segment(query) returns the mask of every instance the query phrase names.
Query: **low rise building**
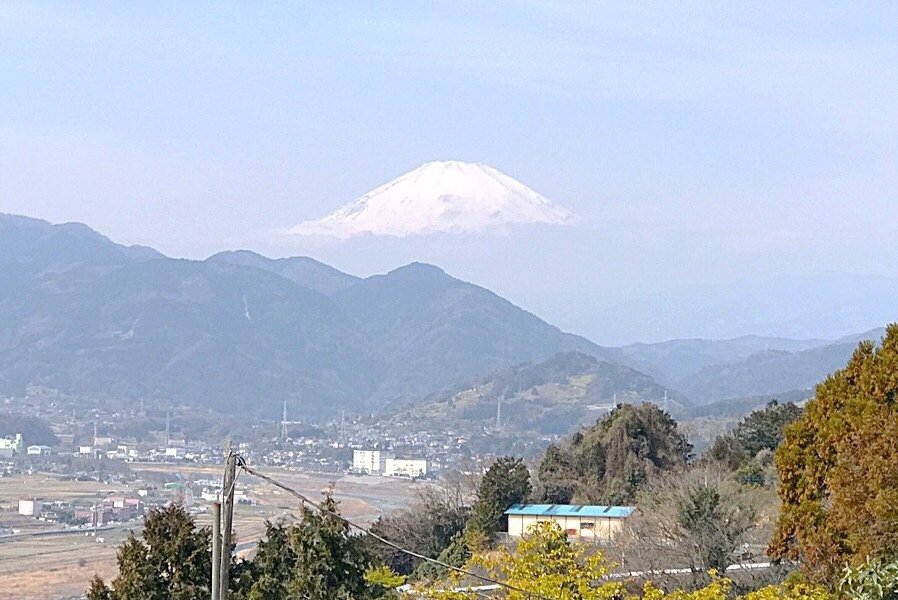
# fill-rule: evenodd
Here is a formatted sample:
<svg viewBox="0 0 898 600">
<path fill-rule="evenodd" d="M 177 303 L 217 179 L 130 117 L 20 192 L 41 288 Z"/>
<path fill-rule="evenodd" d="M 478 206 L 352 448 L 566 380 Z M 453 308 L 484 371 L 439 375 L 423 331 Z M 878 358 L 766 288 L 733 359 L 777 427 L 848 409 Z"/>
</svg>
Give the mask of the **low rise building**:
<svg viewBox="0 0 898 600">
<path fill-rule="evenodd" d="M 418 478 L 427 475 L 427 461 L 423 459 L 405 459 L 389 458 L 385 460 L 384 475 L 388 476 Z"/>
<path fill-rule="evenodd" d="M 522 537 L 535 523 L 548 521 L 555 523 L 565 531 L 569 537 L 587 538 L 599 541 L 612 541 L 626 520 L 634 511 L 635 507 L 590 505 L 557 505 L 535 504 L 515 504 L 505 511 L 508 521 L 507 534 L 513 537 Z"/>
<path fill-rule="evenodd" d="M 25 516 L 31 516 L 35 517 L 40 516 L 42 509 L 42 504 L 33 498 L 27 498 L 18 500 L 18 514 Z"/>
<path fill-rule="evenodd" d="M 46 456 L 50 455 L 51 451 L 50 447 L 45 445 L 31 445 L 27 447 L 27 455 L 32 456 Z"/>
<path fill-rule="evenodd" d="M 167 458 L 184 459 L 186 454 L 185 448 L 181 447 L 167 447 L 165 450 L 165 457 Z"/>
</svg>

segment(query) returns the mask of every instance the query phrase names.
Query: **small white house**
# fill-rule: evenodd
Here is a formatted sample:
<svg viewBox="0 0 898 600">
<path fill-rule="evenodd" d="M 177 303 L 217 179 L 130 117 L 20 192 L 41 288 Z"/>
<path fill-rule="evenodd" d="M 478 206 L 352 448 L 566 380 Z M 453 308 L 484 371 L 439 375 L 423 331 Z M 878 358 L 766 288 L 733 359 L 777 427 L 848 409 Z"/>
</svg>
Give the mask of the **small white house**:
<svg viewBox="0 0 898 600">
<path fill-rule="evenodd" d="M 569 537 L 588 538 L 598 541 L 611 541 L 634 511 L 635 507 L 613 506 L 579 505 L 516 504 L 511 506 L 504 514 L 508 517 L 508 535 L 515 537 L 524 536 L 533 525 L 539 522 L 553 522 L 563 529 Z"/>
<path fill-rule="evenodd" d="M 390 458 L 385 461 L 384 475 L 388 476 L 418 478 L 427 475 L 427 461 L 423 459 L 404 459 Z"/>
<path fill-rule="evenodd" d="M 185 448 L 181 447 L 167 447 L 165 450 L 165 454 L 166 458 L 170 458 L 181 459 L 185 458 L 186 453 Z"/>
<path fill-rule="evenodd" d="M 31 445 L 27 447 L 27 455 L 32 456 L 45 456 L 50 455 L 51 451 L 50 447 L 45 445 Z"/>
</svg>

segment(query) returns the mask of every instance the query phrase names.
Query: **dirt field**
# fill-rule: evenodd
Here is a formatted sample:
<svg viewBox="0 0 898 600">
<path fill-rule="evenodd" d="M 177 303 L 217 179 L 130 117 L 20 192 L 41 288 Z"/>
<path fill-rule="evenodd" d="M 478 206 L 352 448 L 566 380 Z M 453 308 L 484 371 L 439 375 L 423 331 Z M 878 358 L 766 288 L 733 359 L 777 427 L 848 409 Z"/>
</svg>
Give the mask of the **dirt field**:
<svg viewBox="0 0 898 600">
<path fill-rule="evenodd" d="M 0 522 L 27 535 L 0 537 L 0 600 L 65 600 L 81 596 L 95 573 L 108 580 L 116 574 L 116 549 L 132 529 L 139 531 L 140 522 L 122 524 L 111 530 L 100 531 L 96 539 L 84 531 L 62 532 L 60 526 L 17 515 L 18 498 L 33 496 L 43 501 L 70 500 L 89 502 L 113 492 L 132 492 L 138 485 L 113 487 L 95 482 L 60 481 L 51 475 L 36 474 L 9 478 L 0 478 Z M 375 477 L 308 475 L 285 470 L 269 469 L 266 473 L 314 499 L 320 497 L 321 491 L 332 486 L 345 515 L 354 520 L 369 522 L 381 514 L 405 506 L 413 498 L 415 485 L 407 481 Z M 252 543 L 263 535 L 266 520 L 290 519 L 299 513 L 299 503 L 295 498 L 263 481 L 242 473 L 238 478 L 238 485 L 256 504 L 236 506 L 235 529 L 240 554 L 249 555 L 253 553 Z M 185 481 L 221 477 L 221 468 L 150 464 L 132 466 L 135 475 L 149 479 L 165 474 L 179 473 Z M 199 514 L 196 522 L 201 526 L 209 524 L 209 514 Z M 203 506 L 205 502 L 198 500 L 194 505 Z"/>
</svg>

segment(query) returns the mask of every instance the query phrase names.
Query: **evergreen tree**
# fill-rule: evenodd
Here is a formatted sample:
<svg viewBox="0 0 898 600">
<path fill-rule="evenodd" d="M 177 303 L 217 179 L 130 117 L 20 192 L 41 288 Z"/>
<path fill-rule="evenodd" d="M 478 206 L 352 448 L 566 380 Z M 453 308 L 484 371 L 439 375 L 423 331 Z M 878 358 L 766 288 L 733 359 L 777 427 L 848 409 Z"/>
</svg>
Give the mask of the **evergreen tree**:
<svg viewBox="0 0 898 600">
<path fill-rule="evenodd" d="M 776 453 L 782 509 L 776 532 L 769 549 L 771 556 L 799 561 L 807 575 L 817 581 L 832 581 L 845 563 L 858 565 L 867 557 L 898 557 L 898 397 L 898 323 L 889 326 L 879 349 L 870 342 L 861 343 L 845 368 L 832 375 L 817 387 L 815 398 L 808 403 L 804 415 L 786 429 L 785 440 Z"/>
<path fill-rule="evenodd" d="M 775 451 L 784 439 L 786 426 L 795 421 L 802 415 L 803 409 L 793 403 L 781 404 L 773 399 L 764 409 L 754 411 L 740 421 L 732 431 L 717 438 L 708 453 L 706 457 L 725 466 L 732 471 L 751 466 L 760 453 Z"/>
<path fill-rule="evenodd" d="M 349 526 L 342 520 L 332 514 L 322 513 L 303 507 L 301 521 L 289 530 L 290 546 L 295 554 L 295 564 L 288 588 L 290 598 L 297 597 L 309 600 L 362 600 L 377 597 L 377 591 L 367 584 L 365 575 L 371 563 L 362 539 L 350 534 Z M 329 494 L 323 501 L 324 508 L 337 513 L 337 504 Z"/>
<path fill-rule="evenodd" d="M 196 529 L 194 519 L 178 504 L 172 504 L 165 508 L 151 509 L 146 516 L 141 538 L 131 534 L 118 552 L 119 575 L 114 579 L 110 588 L 99 578 L 93 579 L 87 600 L 205 600 L 211 595 L 211 535 L 208 528 Z"/>
<path fill-rule="evenodd" d="M 511 505 L 526 501 L 531 491 L 529 471 L 521 459 L 507 456 L 498 459 L 486 472 L 481 482 L 466 529 L 470 542 L 476 537 L 487 539 L 504 526 L 504 513 Z"/>
<path fill-rule="evenodd" d="M 671 417 L 653 404 L 632 405 L 621 404 L 594 426 L 576 433 L 567 447 L 550 446 L 543 458 L 538 471 L 541 485 L 539 497 L 542 501 L 554 503 L 592 503 L 615 504 L 632 502 L 636 492 L 653 474 L 683 468 L 689 459 L 692 448 Z"/>
<path fill-rule="evenodd" d="M 286 600 L 290 597 L 288 593 L 288 585 L 292 578 L 297 556 L 290 544 L 289 528 L 282 523 L 274 524 L 266 522 L 266 534 L 264 539 L 259 542 L 258 550 L 252 562 L 246 565 L 241 574 L 236 579 L 235 600 Z"/>
<path fill-rule="evenodd" d="M 763 410 L 754 411 L 742 420 L 736 427 L 733 434 L 738 443 L 742 446 L 748 455 L 753 457 L 763 450 L 775 451 L 783 441 L 786 426 L 800 418 L 803 412 L 802 408 L 790 402 L 781 405 L 777 400 L 771 400 Z"/>
</svg>

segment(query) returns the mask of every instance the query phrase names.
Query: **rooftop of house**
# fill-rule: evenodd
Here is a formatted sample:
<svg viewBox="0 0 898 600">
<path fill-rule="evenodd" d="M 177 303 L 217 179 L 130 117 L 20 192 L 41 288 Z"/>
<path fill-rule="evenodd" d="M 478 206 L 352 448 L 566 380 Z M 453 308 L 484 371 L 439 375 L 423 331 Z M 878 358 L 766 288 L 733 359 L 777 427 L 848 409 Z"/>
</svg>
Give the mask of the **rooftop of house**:
<svg viewBox="0 0 898 600">
<path fill-rule="evenodd" d="M 552 517 L 581 517 L 628 518 L 633 512 L 635 507 L 617 506 L 587 505 L 536 504 L 515 504 L 505 511 L 505 515 L 518 515 Z"/>
</svg>

